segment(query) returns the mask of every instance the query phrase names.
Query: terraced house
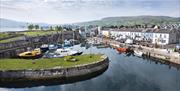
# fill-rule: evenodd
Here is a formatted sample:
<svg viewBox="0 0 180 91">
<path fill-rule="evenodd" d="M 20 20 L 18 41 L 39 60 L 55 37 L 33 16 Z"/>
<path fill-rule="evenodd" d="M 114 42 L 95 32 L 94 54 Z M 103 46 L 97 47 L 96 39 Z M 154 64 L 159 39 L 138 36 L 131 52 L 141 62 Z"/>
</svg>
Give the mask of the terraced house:
<svg viewBox="0 0 180 91">
<path fill-rule="evenodd" d="M 165 45 L 169 44 L 176 43 L 178 42 L 178 38 L 177 31 L 172 29 L 171 30 L 167 29 L 150 28 L 146 29 L 142 28 L 120 28 L 122 29 L 117 29 L 101 30 L 102 35 L 107 36 L 105 37 L 109 37 L 119 40 L 123 39 L 127 40 L 125 39 L 130 39 L 138 41 L 144 41 L 155 44 L 155 43 L 159 45 Z"/>
</svg>

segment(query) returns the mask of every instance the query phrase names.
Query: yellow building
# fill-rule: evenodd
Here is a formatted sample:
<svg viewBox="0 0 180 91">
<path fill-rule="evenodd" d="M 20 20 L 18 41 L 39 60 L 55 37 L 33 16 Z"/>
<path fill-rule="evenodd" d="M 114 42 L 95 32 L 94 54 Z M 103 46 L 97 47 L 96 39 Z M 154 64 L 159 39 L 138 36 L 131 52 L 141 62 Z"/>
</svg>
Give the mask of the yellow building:
<svg viewBox="0 0 180 91">
<path fill-rule="evenodd" d="M 110 37 L 110 31 L 108 30 L 103 30 L 102 33 L 102 35 L 106 37 Z"/>
</svg>

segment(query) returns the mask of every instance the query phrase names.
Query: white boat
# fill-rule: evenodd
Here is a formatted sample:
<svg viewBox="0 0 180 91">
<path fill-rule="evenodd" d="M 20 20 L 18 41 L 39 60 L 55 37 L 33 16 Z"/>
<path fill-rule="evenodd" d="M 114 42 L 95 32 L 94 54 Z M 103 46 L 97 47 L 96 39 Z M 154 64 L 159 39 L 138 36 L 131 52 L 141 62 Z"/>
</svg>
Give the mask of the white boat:
<svg viewBox="0 0 180 91">
<path fill-rule="evenodd" d="M 58 49 L 54 52 L 56 53 L 64 56 L 73 55 L 77 54 L 79 52 L 77 51 L 72 50 L 69 48 L 64 48 L 66 49 L 60 48 L 62 49 Z"/>
<path fill-rule="evenodd" d="M 143 56 L 143 52 L 135 50 L 134 49 L 134 54 L 135 56 L 142 57 Z"/>
<path fill-rule="evenodd" d="M 61 58 L 66 56 L 70 56 L 81 55 L 83 52 L 72 50 L 71 48 L 67 48 L 63 49 L 65 48 L 61 48 L 59 49 L 55 50 L 57 51 L 51 52 L 46 53 L 44 57 L 49 58 Z"/>
</svg>

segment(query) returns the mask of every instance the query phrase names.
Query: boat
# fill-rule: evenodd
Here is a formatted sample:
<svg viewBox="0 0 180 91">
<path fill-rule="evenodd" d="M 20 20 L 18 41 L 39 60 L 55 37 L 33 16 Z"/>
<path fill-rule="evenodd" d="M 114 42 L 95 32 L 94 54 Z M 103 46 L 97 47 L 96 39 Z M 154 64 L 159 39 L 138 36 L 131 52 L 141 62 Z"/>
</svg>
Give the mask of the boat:
<svg viewBox="0 0 180 91">
<path fill-rule="evenodd" d="M 48 45 L 49 50 L 55 50 L 59 47 L 58 46 L 54 44 L 49 44 L 51 45 Z"/>
<path fill-rule="evenodd" d="M 58 49 L 54 52 L 65 56 L 69 56 L 70 54 L 70 56 L 81 55 L 83 53 L 81 52 L 80 52 L 73 50 L 70 48 L 64 48 L 66 49 L 62 48 L 60 49 Z"/>
<path fill-rule="evenodd" d="M 18 54 L 18 57 L 23 58 L 33 58 L 31 59 L 36 58 L 40 58 L 42 55 L 40 48 L 37 48 L 32 51 L 29 51 Z"/>
<path fill-rule="evenodd" d="M 144 56 L 143 55 L 143 52 L 136 50 L 134 50 L 134 55 L 140 57 Z"/>
<path fill-rule="evenodd" d="M 59 49 L 58 49 L 54 51 L 49 51 L 45 53 L 44 57 L 47 58 L 61 58 L 67 56 L 73 56 L 80 55 L 84 52 L 78 51 L 76 51 L 69 48 L 61 48 Z"/>
<path fill-rule="evenodd" d="M 49 46 L 48 44 L 48 49 L 51 50 L 55 50 L 59 48 L 62 48 L 63 46 L 63 44 L 50 44 Z"/>
<path fill-rule="evenodd" d="M 120 47 L 116 48 L 117 51 L 121 53 L 124 52 L 128 52 L 130 50 L 127 48 Z"/>
<path fill-rule="evenodd" d="M 49 51 L 49 46 L 47 44 L 43 44 L 43 46 L 42 44 L 40 48 L 43 53 L 47 51 L 48 49 Z"/>
</svg>

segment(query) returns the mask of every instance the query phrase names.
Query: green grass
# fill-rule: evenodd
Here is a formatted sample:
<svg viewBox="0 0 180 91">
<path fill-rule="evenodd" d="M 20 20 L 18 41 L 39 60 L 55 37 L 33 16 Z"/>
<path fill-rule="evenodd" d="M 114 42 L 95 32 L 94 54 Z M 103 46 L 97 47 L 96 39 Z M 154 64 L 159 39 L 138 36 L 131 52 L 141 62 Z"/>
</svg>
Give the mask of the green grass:
<svg viewBox="0 0 180 91">
<path fill-rule="evenodd" d="M 57 31 L 51 31 L 45 30 L 47 31 L 42 31 L 38 30 L 40 31 L 30 31 L 22 32 L 20 33 L 28 36 L 38 36 L 52 34 L 57 33 Z"/>
<path fill-rule="evenodd" d="M 54 31 L 46 30 L 42 31 L 38 30 L 40 31 L 31 31 L 19 32 L 16 34 L 23 34 L 27 36 L 31 36 L 32 37 L 45 35 L 52 34 L 59 32 L 61 31 Z M 5 40 L 0 40 L 0 43 L 4 43 L 16 40 L 17 40 L 21 37 L 13 37 L 15 38 L 3 39 Z M 10 36 L 8 33 L 0 33 L 0 38 L 4 38 Z"/>
<path fill-rule="evenodd" d="M 0 40 L 0 43 L 4 43 L 16 40 L 20 38 L 21 37 L 16 37 L 8 39 Z"/>
<path fill-rule="evenodd" d="M 87 55 L 74 56 L 76 57 L 73 57 L 79 60 L 75 62 L 72 62 L 64 60 L 64 58 L 56 58 L 44 59 L 46 58 L 38 59 L 33 59 L 35 60 L 31 59 L 0 59 L 0 70 L 16 70 L 31 69 L 45 69 L 57 67 L 70 67 L 78 65 L 88 64 L 94 62 L 100 61 L 102 55 L 92 55 L 91 59 L 89 54 L 85 54 Z"/>
<path fill-rule="evenodd" d="M 9 36 L 9 34 L 7 33 L 0 33 L 0 38 L 5 38 Z"/>
</svg>

